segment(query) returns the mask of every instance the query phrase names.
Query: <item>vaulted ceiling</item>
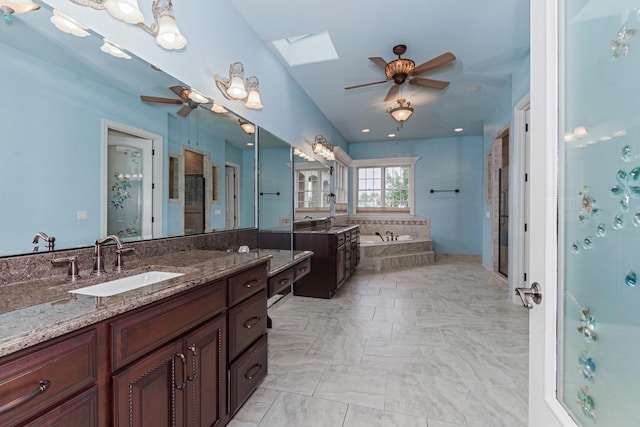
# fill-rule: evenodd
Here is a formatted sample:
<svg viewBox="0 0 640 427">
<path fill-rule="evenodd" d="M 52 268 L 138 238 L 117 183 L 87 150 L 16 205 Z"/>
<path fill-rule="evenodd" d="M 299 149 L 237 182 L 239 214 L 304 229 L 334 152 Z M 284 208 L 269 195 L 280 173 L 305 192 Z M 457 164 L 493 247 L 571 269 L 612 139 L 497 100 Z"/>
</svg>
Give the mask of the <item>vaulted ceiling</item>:
<svg viewBox="0 0 640 427">
<path fill-rule="evenodd" d="M 379 141 L 388 139 L 389 132 L 397 134 L 396 139 L 415 139 L 482 134 L 483 121 L 510 92 L 512 71 L 529 53 L 529 0 L 407 0 L 395 3 L 381 0 L 231 0 L 235 7 L 257 34 L 281 61 L 292 76 L 348 142 Z M 423 88 L 405 83 L 400 90 L 401 97 L 411 102 L 414 113 L 398 132 L 397 124 L 386 112 L 396 101 L 383 102 L 394 81 L 348 90 L 344 87 L 385 80 L 384 71 L 367 58 L 380 57 L 388 62 L 397 58 L 391 50 L 399 43 L 408 46 L 404 58 L 412 59 L 418 65 L 445 52 L 451 52 L 458 58 L 455 62 L 426 73 L 422 77 L 452 82 L 445 90 Z M 305 46 L 299 42 L 327 31 L 338 58 L 292 66 L 275 47 L 273 41 L 286 39 L 291 52 L 303 45 L 303 50 L 312 60 L 324 52 L 320 45 Z M 463 132 L 455 133 L 454 128 L 463 128 Z M 361 129 L 371 129 L 367 134 Z"/>
</svg>

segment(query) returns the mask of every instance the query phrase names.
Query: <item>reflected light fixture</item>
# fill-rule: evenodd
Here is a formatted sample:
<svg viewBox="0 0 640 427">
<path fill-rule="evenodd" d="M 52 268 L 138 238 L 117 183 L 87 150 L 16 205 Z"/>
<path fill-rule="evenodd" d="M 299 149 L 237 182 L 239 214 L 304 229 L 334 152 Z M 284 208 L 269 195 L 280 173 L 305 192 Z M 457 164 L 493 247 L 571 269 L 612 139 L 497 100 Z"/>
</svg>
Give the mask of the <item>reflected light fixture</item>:
<svg viewBox="0 0 640 427">
<path fill-rule="evenodd" d="M 399 127 L 401 128 L 403 124 L 413 113 L 413 109 L 410 105 L 410 102 L 406 101 L 406 99 L 398 99 L 396 107 L 390 107 L 387 111 L 392 117 L 395 120 L 399 123 Z"/>
<path fill-rule="evenodd" d="M 115 18 L 130 24 L 138 24 L 143 22 L 144 18 L 138 4 L 137 0 L 106 0 L 104 7 L 110 15 Z"/>
<path fill-rule="evenodd" d="M 123 49 L 116 44 L 105 38 L 103 40 L 103 44 L 100 48 L 102 52 L 106 53 L 118 58 L 131 59 L 131 56 L 126 53 Z"/>
<path fill-rule="evenodd" d="M 87 28 L 74 19 L 54 9 L 50 21 L 61 31 L 79 37 L 86 37 L 90 34 L 87 30 Z"/>
<path fill-rule="evenodd" d="M 223 106 L 214 101 L 212 106 L 210 110 L 216 113 L 225 113 L 229 111 Z"/>
<path fill-rule="evenodd" d="M 41 7 L 29 0 L 0 0 L 0 10 L 2 11 L 4 18 L 7 22 L 12 22 L 14 14 L 19 14 L 39 9 Z"/>
<path fill-rule="evenodd" d="M 245 107 L 252 109 L 263 109 L 260 99 L 259 90 L 259 81 L 257 77 L 253 76 L 247 78 L 245 84 L 244 73 L 244 68 L 242 62 L 233 62 L 229 68 L 229 78 L 222 77 L 217 74 L 213 77 L 217 87 L 226 99 L 233 100 L 246 100 Z"/>
<path fill-rule="evenodd" d="M 184 48 L 187 43 L 186 38 L 182 35 L 172 14 L 173 9 L 171 0 L 154 0 L 152 6 L 152 13 L 154 18 L 154 22 L 150 27 L 139 21 L 137 25 L 156 38 L 156 43 L 166 50 L 176 50 Z"/>
<path fill-rule="evenodd" d="M 197 103 L 201 104 L 210 102 L 208 98 L 199 92 L 194 89 L 190 89 L 188 95 L 187 95 L 190 100 Z"/>
<path fill-rule="evenodd" d="M 239 124 L 242 129 L 248 134 L 251 135 L 255 133 L 255 125 L 249 122 L 243 121 L 244 120 L 239 120 Z"/>
</svg>

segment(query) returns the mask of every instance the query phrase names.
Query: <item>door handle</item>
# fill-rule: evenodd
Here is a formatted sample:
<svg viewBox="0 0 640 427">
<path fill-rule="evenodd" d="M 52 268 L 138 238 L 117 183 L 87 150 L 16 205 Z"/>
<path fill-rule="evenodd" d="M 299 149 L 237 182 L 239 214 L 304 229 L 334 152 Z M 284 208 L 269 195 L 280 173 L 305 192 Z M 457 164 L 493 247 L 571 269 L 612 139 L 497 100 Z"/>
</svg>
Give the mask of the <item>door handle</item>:
<svg viewBox="0 0 640 427">
<path fill-rule="evenodd" d="M 530 310 L 534 307 L 531 301 L 536 304 L 540 304 L 542 300 L 542 294 L 540 285 L 535 281 L 530 288 L 516 288 L 515 290 L 516 294 L 520 297 L 524 307 Z"/>
</svg>

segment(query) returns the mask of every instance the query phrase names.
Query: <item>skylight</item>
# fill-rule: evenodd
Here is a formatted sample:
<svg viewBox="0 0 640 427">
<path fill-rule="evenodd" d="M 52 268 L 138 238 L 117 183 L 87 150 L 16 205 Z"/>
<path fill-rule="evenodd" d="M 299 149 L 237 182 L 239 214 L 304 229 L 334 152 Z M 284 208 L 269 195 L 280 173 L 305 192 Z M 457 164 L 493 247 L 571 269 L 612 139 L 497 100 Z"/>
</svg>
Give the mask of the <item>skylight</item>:
<svg viewBox="0 0 640 427">
<path fill-rule="evenodd" d="M 331 39 L 329 33 L 325 31 L 320 33 L 299 35 L 273 41 L 274 46 L 290 66 L 294 66 L 307 64 L 326 61 L 335 60 L 339 58 Z"/>
</svg>

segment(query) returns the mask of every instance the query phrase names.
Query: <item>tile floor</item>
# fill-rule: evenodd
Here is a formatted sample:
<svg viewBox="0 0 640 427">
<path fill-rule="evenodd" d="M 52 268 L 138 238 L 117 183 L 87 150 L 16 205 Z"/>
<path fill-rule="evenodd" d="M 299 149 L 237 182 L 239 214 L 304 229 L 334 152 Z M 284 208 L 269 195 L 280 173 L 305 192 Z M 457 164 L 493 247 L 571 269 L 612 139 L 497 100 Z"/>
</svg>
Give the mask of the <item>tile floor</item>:
<svg viewBox="0 0 640 427">
<path fill-rule="evenodd" d="M 522 307 L 511 303 L 506 283 L 487 271 L 479 264 L 463 257 L 447 257 L 430 266 L 384 273 L 356 272 L 331 300 L 297 297 L 289 297 L 268 310 L 275 326 L 269 332 L 269 374 L 231 422 L 230 427 L 254 426 L 267 427 L 374 427 L 378 426 L 421 427 L 518 427 L 527 425 L 528 313 Z"/>
</svg>

